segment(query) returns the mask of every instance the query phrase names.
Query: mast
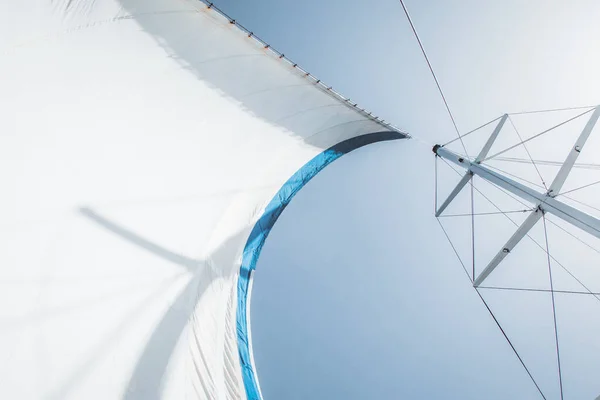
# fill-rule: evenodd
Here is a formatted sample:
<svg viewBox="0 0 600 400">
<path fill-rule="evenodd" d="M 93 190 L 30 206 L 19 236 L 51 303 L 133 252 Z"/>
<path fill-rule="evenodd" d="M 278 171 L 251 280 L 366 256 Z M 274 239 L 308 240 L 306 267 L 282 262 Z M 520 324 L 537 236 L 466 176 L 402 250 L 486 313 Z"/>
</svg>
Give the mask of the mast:
<svg viewBox="0 0 600 400">
<path fill-rule="evenodd" d="M 435 145 L 432 150 L 436 155 L 465 169 L 465 175 L 436 212 L 436 216 L 440 215 L 470 180 L 472 176 L 476 175 L 497 186 L 502 188 L 526 201 L 531 202 L 535 209 L 503 246 L 478 277 L 474 278 L 473 286 L 478 287 L 483 282 L 529 232 L 542 217 L 547 212 L 583 230 L 600 239 L 600 220 L 554 198 L 559 193 L 600 116 L 600 106 L 597 106 L 583 129 L 549 188 L 545 193 L 534 190 L 510 178 L 481 165 L 499 133 L 507 117 L 505 114 L 477 157 L 472 161 L 447 149 L 440 145 Z"/>
</svg>

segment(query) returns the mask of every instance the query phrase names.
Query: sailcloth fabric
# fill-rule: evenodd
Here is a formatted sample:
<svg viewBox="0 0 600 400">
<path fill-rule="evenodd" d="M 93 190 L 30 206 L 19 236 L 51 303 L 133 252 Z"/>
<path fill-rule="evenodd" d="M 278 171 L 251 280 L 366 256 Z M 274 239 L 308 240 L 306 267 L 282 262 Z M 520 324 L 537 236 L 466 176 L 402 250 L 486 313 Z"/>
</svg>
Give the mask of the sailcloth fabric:
<svg viewBox="0 0 600 400">
<path fill-rule="evenodd" d="M 320 170 L 340 156 L 369 143 L 406 137 L 402 132 L 365 113 L 253 37 L 213 8 L 197 0 L 20 0 L 0 3 L 0 180 L 2 187 L 0 206 L 0 399 L 259 399 L 260 392 L 252 358 L 248 310 L 253 270 L 270 228 L 297 191 Z"/>
</svg>

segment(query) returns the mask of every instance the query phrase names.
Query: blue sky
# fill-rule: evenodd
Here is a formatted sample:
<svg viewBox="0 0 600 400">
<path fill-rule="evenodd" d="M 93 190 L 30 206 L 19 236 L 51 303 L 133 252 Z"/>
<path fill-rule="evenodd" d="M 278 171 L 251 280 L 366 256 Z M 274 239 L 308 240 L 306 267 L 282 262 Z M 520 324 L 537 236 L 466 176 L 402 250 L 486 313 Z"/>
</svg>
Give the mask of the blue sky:
<svg viewBox="0 0 600 400">
<path fill-rule="evenodd" d="M 397 0 L 351 1 L 221 0 L 214 3 L 301 66 L 364 107 L 426 142 L 378 144 L 343 157 L 315 178 L 292 202 L 272 231 L 258 265 L 252 300 L 252 334 L 259 377 L 265 399 L 438 399 L 530 399 L 541 398 L 476 295 L 433 218 L 433 161 L 428 145 L 453 139 L 455 133 Z M 597 22 L 600 3 L 593 1 L 406 1 L 462 133 L 506 112 L 594 104 L 599 103 L 600 26 Z M 498 313 L 549 399 L 559 398 L 546 297 L 489 295 L 488 299 Z M 565 398 L 593 398 L 600 393 L 593 362 L 583 357 L 584 347 L 577 347 L 565 356 Z M 583 333 L 591 329 L 571 324 L 562 331 L 563 337 L 589 344 L 597 351 L 598 344 Z M 568 316 L 581 306 L 562 299 L 558 310 Z"/>
</svg>

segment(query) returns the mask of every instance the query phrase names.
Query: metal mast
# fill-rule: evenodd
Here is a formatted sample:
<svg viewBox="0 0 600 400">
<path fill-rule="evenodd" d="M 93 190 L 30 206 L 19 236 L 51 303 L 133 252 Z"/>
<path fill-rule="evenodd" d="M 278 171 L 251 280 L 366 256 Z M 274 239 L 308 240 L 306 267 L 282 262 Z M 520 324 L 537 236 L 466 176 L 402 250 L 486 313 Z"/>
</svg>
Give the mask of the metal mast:
<svg viewBox="0 0 600 400">
<path fill-rule="evenodd" d="M 436 216 L 440 215 L 470 180 L 475 174 L 491 183 L 506 190 L 528 202 L 532 203 L 535 209 L 522 224 L 480 274 L 474 278 L 473 286 L 478 287 L 484 281 L 535 225 L 541 218 L 543 214 L 547 212 L 587 232 L 600 239 L 600 220 L 554 198 L 559 193 L 600 116 L 600 106 L 596 106 L 591 116 L 565 160 L 554 180 L 545 193 L 539 192 L 509 178 L 480 164 L 485 159 L 504 124 L 508 116 L 505 114 L 501 119 L 490 137 L 477 157 L 471 161 L 460 155 L 456 154 L 440 145 L 433 146 L 433 153 L 465 169 L 466 173 L 448 197 L 436 211 Z"/>
</svg>

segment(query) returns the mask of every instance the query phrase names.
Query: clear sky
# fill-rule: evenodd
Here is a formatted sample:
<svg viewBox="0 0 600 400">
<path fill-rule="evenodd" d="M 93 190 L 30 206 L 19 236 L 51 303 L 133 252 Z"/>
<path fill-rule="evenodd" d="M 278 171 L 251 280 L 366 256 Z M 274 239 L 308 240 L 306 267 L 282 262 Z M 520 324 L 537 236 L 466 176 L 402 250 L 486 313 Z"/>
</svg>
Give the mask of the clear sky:
<svg viewBox="0 0 600 400">
<path fill-rule="evenodd" d="M 292 202 L 272 231 L 258 264 L 252 300 L 252 330 L 255 358 L 265 399 L 448 399 L 530 399 L 541 398 L 470 285 L 433 217 L 433 158 L 427 145 L 413 141 L 406 143 L 378 144 L 343 157 L 315 178 Z M 600 102 L 600 23 L 600 3 L 596 1 L 513 0 L 495 1 L 413 1 L 406 1 L 462 133 L 506 112 L 596 104 Z M 343 1 L 256 0 L 252 1 L 215 0 L 215 4 L 291 59 L 367 109 L 430 144 L 451 140 L 455 133 L 397 0 Z M 486 295 L 549 399 L 559 399 L 552 326 L 548 297 L 525 294 L 507 296 L 491 293 Z M 600 348 L 592 333 L 598 329 L 598 306 L 586 304 L 595 314 L 569 299 L 559 299 L 558 308 L 565 348 L 563 373 L 566 399 L 594 399 L 600 392 L 597 376 Z M 589 325 L 576 325 L 576 315 Z"/>
</svg>

